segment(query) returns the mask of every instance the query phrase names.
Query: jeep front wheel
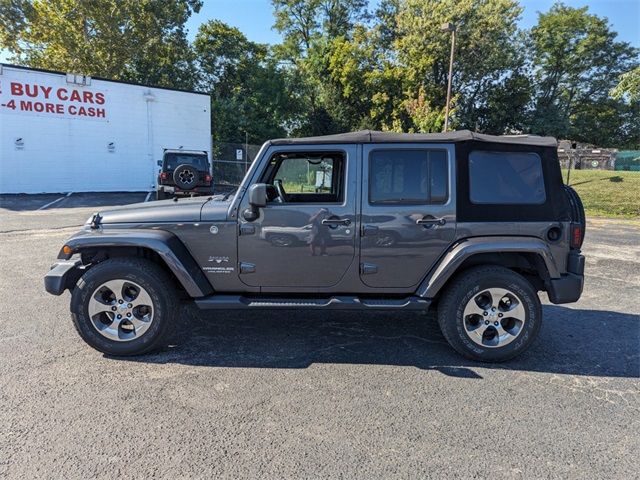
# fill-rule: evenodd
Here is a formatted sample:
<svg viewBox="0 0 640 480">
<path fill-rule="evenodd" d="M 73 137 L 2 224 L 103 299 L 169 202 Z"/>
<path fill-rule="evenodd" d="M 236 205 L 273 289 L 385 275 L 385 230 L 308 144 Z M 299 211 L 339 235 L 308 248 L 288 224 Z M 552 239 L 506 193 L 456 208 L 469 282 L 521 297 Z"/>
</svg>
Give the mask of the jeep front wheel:
<svg viewBox="0 0 640 480">
<path fill-rule="evenodd" d="M 175 315 L 176 299 L 175 290 L 170 278 L 159 266 L 147 260 L 136 258 L 116 258 L 104 261 L 91 268 L 78 282 L 72 293 L 71 304 L 72 320 L 81 337 L 92 347 L 104 353 L 112 355 L 135 355 L 145 353 L 162 345 L 170 323 Z"/>
<path fill-rule="evenodd" d="M 480 361 L 495 362 L 505 361 L 518 355 L 528 348 L 539 332 L 541 321 L 541 305 L 536 291 L 526 279 L 515 272 L 500 266 L 486 266 L 471 269 L 464 272 L 449 285 L 439 304 L 438 313 L 438 322 L 445 338 L 456 351 L 469 358 Z"/>
</svg>

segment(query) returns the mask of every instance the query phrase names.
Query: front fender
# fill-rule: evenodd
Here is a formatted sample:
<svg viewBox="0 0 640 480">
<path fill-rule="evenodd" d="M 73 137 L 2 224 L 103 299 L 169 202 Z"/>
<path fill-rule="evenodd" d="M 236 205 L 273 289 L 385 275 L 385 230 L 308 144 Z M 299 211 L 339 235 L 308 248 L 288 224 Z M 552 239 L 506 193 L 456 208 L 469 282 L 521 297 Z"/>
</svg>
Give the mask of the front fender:
<svg viewBox="0 0 640 480">
<path fill-rule="evenodd" d="M 90 248 L 94 249 L 120 247 L 136 247 L 149 249 L 157 253 L 171 271 L 182 286 L 191 297 L 200 297 L 212 294 L 213 290 L 207 279 L 183 243 L 173 234 L 164 230 L 148 229 L 123 229 L 111 230 L 102 228 L 81 231 L 66 241 L 65 246 L 70 248 L 70 253 L 65 253 L 64 246 L 58 255 L 59 259 L 67 260 L 74 254 Z"/>
<path fill-rule="evenodd" d="M 473 255 L 484 253 L 502 253 L 506 252 L 525 253 L 531 253 L 539 255 L 543 260 L 551 279 L 561 278 L 559 272 L 550 249 L 546 243 L 535 237 L 476 237 L 463 240 L 452 247 L 419 286 L 416 295 L 426 298 L 432 298 L 437 294 L 447 281 L 457 270 L 464 261 Z"/>
</svg>

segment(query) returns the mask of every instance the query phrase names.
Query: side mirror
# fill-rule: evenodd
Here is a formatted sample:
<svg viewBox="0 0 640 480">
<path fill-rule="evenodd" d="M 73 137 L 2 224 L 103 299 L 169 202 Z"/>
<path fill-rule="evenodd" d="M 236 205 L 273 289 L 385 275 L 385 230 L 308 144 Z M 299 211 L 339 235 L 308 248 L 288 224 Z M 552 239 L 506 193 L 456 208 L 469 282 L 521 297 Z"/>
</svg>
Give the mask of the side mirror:
<svg viewBox="0 0 640 480">
<path fill-rule="evenodd" d="M 259 183 L 251 186 L 249 190 L 249 203 L 252 207 L 261 208 L 265 207 L 267 203 L 267 185 Z"/>
<path fill-rule="evenodd" d="M 162 160 L 158 160 L 157 163 L 158 166 L 162 167 Z"/>
<path fill-rule="evenodd" d="M 249 208 L 245 209 L 243 213 L 244 219 L 248 221 L 254 221 L 259 218 L 259 208 L 262 208 L 266 206 L 267 200 L 266 184 L 259 184 L 261 183 L 252 185 L 249 189 Z"/>
</svg>

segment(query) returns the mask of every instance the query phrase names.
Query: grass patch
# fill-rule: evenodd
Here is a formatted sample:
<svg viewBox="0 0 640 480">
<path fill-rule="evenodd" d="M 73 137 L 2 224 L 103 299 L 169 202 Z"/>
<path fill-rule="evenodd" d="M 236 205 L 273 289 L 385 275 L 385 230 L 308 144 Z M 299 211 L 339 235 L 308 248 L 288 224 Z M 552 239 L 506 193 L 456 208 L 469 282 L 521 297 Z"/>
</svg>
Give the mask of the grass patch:
<svg viewBox="0 0 640 480">
<path fill-rule="evenodd" d="M 628 171 L 576 170 L 572 169 L 570 175 L 570 184 L 579 194 L 584 204 L 587 216 L 640 218 L 640 172 Z M 566 182 L 567 171 L 563 170 L 563 178 Z"/>
</svg>

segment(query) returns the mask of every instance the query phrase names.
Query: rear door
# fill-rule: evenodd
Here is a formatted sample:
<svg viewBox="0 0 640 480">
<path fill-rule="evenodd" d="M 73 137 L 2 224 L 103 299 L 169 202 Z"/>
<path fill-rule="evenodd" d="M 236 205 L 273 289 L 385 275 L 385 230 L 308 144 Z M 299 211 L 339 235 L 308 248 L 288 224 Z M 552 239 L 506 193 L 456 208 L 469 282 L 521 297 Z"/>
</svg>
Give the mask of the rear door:
<svg viewBox="0 0 640 480">
<path fill-rule="evenodd" d="M 383 145 L 365 145 L 363 149 L 363 168 L 364 180 L 362 184 L 360 265 L 361 279 L 367 286 L 384 288 L 417 286 L 427 272 L 453 241 L 456 227 L 455 208 L 455 173 L 454 150 L 453 145 L 425 144 L 387 144 Z"/>
</svg>

